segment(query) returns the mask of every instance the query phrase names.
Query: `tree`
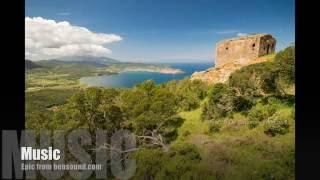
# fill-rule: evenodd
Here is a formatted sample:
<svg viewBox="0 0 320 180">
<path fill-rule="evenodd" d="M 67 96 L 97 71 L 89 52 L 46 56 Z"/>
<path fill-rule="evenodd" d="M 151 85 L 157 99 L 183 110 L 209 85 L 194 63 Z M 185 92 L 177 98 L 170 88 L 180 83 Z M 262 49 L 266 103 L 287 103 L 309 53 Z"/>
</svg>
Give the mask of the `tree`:
<svg viewBox="0 0 320 180">
<path fill-rule="evenodd" d="M 256 96 L 264 96 L 267 94 L 278 94 L 279 92 L 277 88 L 277 82 L 278 74 L 277 69 L 274 63 L 272 62 L 263 62 L 261 63 L 253 64 L 242 68 L 238 70 L 231 74 L 228 81 L 228 85 L 234 89 L 235 89 L 238 95 L 251 96 L 255 97 Z"/>
<path fill-rule="evenodd" d="M 164 89 L 165 88 L 175 95 L 178 102 L 178 105 L 181 110 L 185 111 L 189 111 L 198 108 L 200 104 L 201 100 L 203 100 L 206 96 L 208 88 L 208 85 L 207 85 L 203 82 L 199 80 L 182 79 L 184 80 L 175 81 L 171 81 L 163 85 Z"/>
<path fill-rule="evenodd" d="M 165 88 L 161 86 L 156 86 L 153 81 L 145 81 L 132 89 L 124 91 L 121 96 L 123 103 L 122 109 L 125 115 L 125 119 L 130 123 L 129 127 L 134 131 L 142 144 L 147 144 L 151 146 L 160 146 L 167 150 L 167 143 L 173 140 L 177 135 L 177 128 L 181 125 L 183 121 L 177 114 L 177 109 L 178 109 L 176 96 Z"/>
<path fill-rule="evenodd" d="M 140 179 L 149 180 L 155 179 L 156 175 L 160 172 L 164 158 L 165 154 L 161 149 L 141 149 L 133 154 L 131 157 L 136 160 L 137 164 L 137 170 L 133 179 L 142 180 Z"/>
<path fill-rule="evenodd" d="M 279 95 L 286 95 L 286 86 L 295 83 L 295 50 L 294 46 L 290 46 L 284 50 L 277 53 L 273 61 L 264 62 L 250 65 L 242 68 L 231 74 L 228 81 L 229 86 L 235 89 L 237 93 L 242 95 L 249 96 L 256 96 Z"/>
<path fill-rule="evenodd" d="M 276 54 L 275 59 L 275 63 L 279 72 L 279 74 L 280 78 L 286 81 L 286 83 L 294 83 L 295 81 L 295 46 L 290 46 Z"/>
<path fill-rule="evenodd" d="M 219 118 L 224 117 L 229 114 L 234 110 L 234 106 L 235 92 L 225 84 L 221 83 L 216 83 L 209 92 L 208 95 L 208 101 L 205 103 L 202 114 L 202 119 L 211 120 L 216 120 Z"/>
<path fill-rule="evenodd" d="M 74 128 L 82 127 L 88 129 L 90 133 L 94 134 L 95 130 L 99 129 L 103 129 L 107 130 L 110 134 L 116 130 L 120 128 L 121 123 L 123 122 L 123 118 L 122 111 L 115 101 L 116 97 L 120 94 L 116 90 L 112 89 L 89 88 L 84 91 L 76 93 L 70 98 L 69 98 L 67 103 L 61 107 L 59 111 L 55 115 L 56 121 L 64 122 L 73 122 Z"/>
</svg>

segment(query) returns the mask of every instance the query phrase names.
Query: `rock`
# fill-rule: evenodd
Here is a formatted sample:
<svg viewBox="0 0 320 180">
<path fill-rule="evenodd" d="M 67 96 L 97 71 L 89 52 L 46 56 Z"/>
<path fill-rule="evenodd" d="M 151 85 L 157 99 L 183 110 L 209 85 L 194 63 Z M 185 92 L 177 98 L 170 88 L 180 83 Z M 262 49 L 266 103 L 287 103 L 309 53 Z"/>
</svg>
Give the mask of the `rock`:
<svg viewBox="0 0 320 180">
<path fill-rule="evenodd" d="M 216 68 L 211 68 L 206 71 L 198 72 L 197 72 L 193 74 L 192 73 L 191 80 L 200 80 L 208 83 L 209 84 L 221 83 L 225 83 L 228 79 L 231 74 L 235 71 L 245 66 L 252 64 L 268 61 L 272 59 L 274 57 L 272 56 L 265 56 L 263 57 L 257 58 L 248 62 L 239 64 L 240 63 L 234 62 L 230 62 L 220 66 Z"/>
</svg>

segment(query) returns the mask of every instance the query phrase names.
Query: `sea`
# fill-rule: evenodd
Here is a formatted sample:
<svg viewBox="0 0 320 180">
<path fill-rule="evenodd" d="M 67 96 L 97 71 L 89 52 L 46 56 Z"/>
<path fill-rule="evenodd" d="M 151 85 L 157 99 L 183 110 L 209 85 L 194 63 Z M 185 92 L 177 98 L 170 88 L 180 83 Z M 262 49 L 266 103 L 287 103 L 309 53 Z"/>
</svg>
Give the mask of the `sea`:
<svg viewBox="0 0 320 180">
<path fill-rule="evenodd" d="M 189 77 L 196 71 L 201 71 L 205 70 L 214 66 L 214 63 L 205 62 L 201 62 L 197 63 L 176 63 L 166 64 L 173 68 L 181 69 L 185 73 L 177 74 L 165 74 L 156 72 L 134 71 L 130 71 L 122 72 L 117 74 L 97 76 L 83 77 L 80 79 L 80 83 L 89 86 L 104 87 L 129 88 L 135 86 L 135 85 L 147 80 L 154 80 L 158 84 L 167 82 L 171 80 L 175 80 L 182 79 Z"/>
</svg>

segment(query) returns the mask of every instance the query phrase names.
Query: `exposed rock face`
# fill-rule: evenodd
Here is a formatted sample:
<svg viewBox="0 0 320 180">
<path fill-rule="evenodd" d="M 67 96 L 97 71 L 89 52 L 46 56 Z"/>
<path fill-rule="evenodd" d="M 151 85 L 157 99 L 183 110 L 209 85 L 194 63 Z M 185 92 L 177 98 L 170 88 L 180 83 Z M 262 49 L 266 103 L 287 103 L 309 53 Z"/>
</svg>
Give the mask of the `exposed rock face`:
<svg viewBox="0 0 320 180">
<path fill-rule="evenodd" d="M 225 40 L 217 43 L 216 48 L 216 61 L 215 63 L 216 67 L 208 69 L 205 71 L 200 72 L 196 72 L 191 76 L 191 80 L 199 79 L 208 83 L 209 84 L 222 83 L 226 82 L 231 74 L 242 67 L 252 64 L 266 61 L 271 59 L 273 56 L 265 56 L 265 55 L 274 53 L 275 51 L 276 40 L 271 35 L 267 34 L 256 34 L 254 35 L 245 36 L 233 39 Z"/>
<path fill-rule="evenodd" d="M 222 83 L 226 82 L 231 74 L 235 71 L 243 67 L 248 65 L 266 61 L 270 60 L 274 57 L 272 56 L 266 56 L 264 57 L 257 58 L 255 59 L 241 64 L 232 62 L 226 63 L 218 67 L 211 68 L 201 72 L 196 72 L 191 76 L 191 80 L 197 80 L 195 79 L 201 80 L 208 83 L 209 84 Z"/>
</svg>

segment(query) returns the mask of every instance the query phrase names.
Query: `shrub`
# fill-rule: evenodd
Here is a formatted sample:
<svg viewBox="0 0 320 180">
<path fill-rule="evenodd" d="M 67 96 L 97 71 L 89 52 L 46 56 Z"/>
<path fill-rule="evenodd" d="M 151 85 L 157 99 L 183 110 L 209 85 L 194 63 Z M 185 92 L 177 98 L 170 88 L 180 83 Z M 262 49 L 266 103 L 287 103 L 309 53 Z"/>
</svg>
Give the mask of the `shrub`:
<svg viewBox="0 0 320 180">
<path fill-rule="evenodd" d="M 202 120 L 216 120 L 218 119 L 222 116 L 221 113 L 215 104 L 213 104 L 206 102 L 203 107 L 201 117 Z"/>
<path fill-rule="evenodd" d="M 234 100 L 233 102 L 234 110 L 238 112 L 246 111 L 252 108 L 253 104 L 254 104 L 253 100 L 245 96 L 237 96 Z"/>
<path fill-rule="evenodd" d="M 271 104 L 269 103 L 276 105 L 280 105 L 293 106 L 295 102 L 295 96 L 293 95 L 282 95 L 280 96 L 270 96 L 262 98 L 261 101 L 264 104 L 269 104 L 267 103 Z"/>
<path fill-rule="evenodd" d="M 142 179 L 154 179 L 158 172 L 161 170 L 163 161 L 165 158 L 165 153 L 163 152 L 159 149 L 142 149 L 136 152 L 135 152 L 131 155 L 132 159 L 136 159 L 137 169 L 133 178 L 131 178 L 135 180 Z"/>
<path fill-rule="evenodd" d="M 165 160 L 163 162 L 161 171 L 158 172 L 156 178 L 154 179 L 195 179 L 194 175 L 191 173 L 187 173 L 191 171 L 194 172 L 199 171 L 198 166 L 199 162 L 201 161 L 201 157 L 197 147 L 195 145 L 191 144 L 179 144 L 174 146 L 173 146 L 171 150 L 168 153 Z"/>
<path fill-rule="evenodd" d="M 237 90 L 237 92 L 243 95 L 250 96 L 260 96 L 266 93 L 269 94 L 277 94 L 278 92 L 276 84 L 277 77 L 277 73 L 275 65 L 273 62 L 263 62 L 261 63 L 254 64 L 247 66 L 246 66 L 238 70 L 231 74 L 228 80 L 228 82 L 229 86 Z"/>
<path fill-rule="evenodd" d="M 207 120 L 216 120 L 222 117 L 225 117 L 230 114 L 234 110 L 234 106 L 235 92 L 225 84 L 220 83 L 216 83 L 209 92 L 208 95 L 208 102 L 206 102 L 203 108 L 202 117 L 202 119 Z"/>
<path fill-rule="evenodd" d="M 289 46 L 291 47 L 288 47 L 284 50 L 279 52 L 275 57 L 275 62 L 278 69 L 280 78 L 284 80 L 288 83 L 294 83 L 295 81 L 295 47 L 293 46 Z"/>
<path fill-rule="evenodd" d="M 199 80 L 196 80 L 184 79 L 179 81 L 175 80 L 171 81 L 162 85 L 162 86 L 177 97 L 178 103 L 179 108 L 184 111 L 189 111 L 198 108 L 200 104 L 201 100 L 202 100 L 206 97 L 207 93 L 208 87 L 205 83 Z"/>
<path fill-rule="evenodd" d="M 295 83 L 295 49 L 293 45 L 280 52 L 275 55 L 274 61 L 269 61 L 250 65 L 242 68 L 236 71 L 230 75 L 228 82 L 229 86 L 235 88 L 239 93 L 243 95 L 258 96 L 263 96 L 267 94 L 279 95 L 280 94 L 287 94 L 286 91 L 289 85 Z"/>
<path fill-rule="evenodd" d="M 264 125 L 264 132 L 269 135 L 274 136 L 278 134 L 282 135 L 287 133 L 289 128 L 289 121 L 292 120 L 292 111 L 290 110 L 282 110 L 277 112 L 270 117 L 269 117 L 267 121 Z"/>
<path fill-rule="evenodd" d="M 218 83 L 214 85 L 210 90 L 208 94 L 210 101 L 215 102 L 213 103 L 218 103 L 223 96 L 223 95 L 228 94 L 232 93 L 231 92 L 231 90 L 228 85 L 222 83 Z"/>
<path fill-rule="evenodd" d="M 265 119 L 266 119 L 272 115 L 276 112 L 276 107 L 272 105 L 268 104 L 268 105 L 257 104 L 254 108 L 251 109 L 248 115 L 249 119 L 252 120 L 261 121 Z"/>
<path fill-rule="evenodd" d="M 198 148 L 193 144 L 177 144 L 173 146 L 168 155 L 169 155 L 170 158 L 177 156 L 185 156 L 183 157 L 191 160 L 198 161 L 198 163 L 201 159 L 200 153 L 198 152 Z"/>
<path fill-rule="evenodd" d="M 208 95 L 208 101 L 205 103 L 203 107 L 202 116 L 201 116 L 203 120 L 217 120 L 224 117 L 228 116 L 232 116 L 233 112 L 240 112 L 247 113 L 248 110 L 251 109 L 254 104 L 254 98 L 244 95 L 236 95 L 236 94 L 235 90 L 227 85 L 228 84 L 216 83 L 209 92 Z"/>
<path fill-rule="evenodd" d="M 252 129 L 258 126 L 259 125 L 259 121 L 255 120 L 250 120 L 249 118 L 249 124 L 248 125 L 250 129 Z"/>
<path fill-rule="evenodd" d="M 288 171 L 282 167 L 275 161 L 271 161 L 264 164 L 261 164 L 257 169 L 256 178 L 258 179 L 262 178 L 261 179 L 269 180 L 276 179 L 290 179 L 289 176 Z"/>
<path fill-rule="evenodd" d="M 249 124 L 249 128 L 253 128 L 257 126 L 261 121 L 265 120 L 271 116 L 276 112 L 276 106 L 272 104 L 262 105 L 264 104 L 259 103 L 249 111 L 248 116 Z"/>
<path fill-rule="evenodd" d="M 142 149 L 132 154 L 131 157 L 136 160 L 137 164 L 137 169 L 135 174 L 132 179 L 195 179 L 194 173 L 199 174 L 201 169 L 200 170 L 198 165 L 201 160 L 201 157 L 197 147 L 191 144 L 176 144 L 172 146 L 168 152 L 164 152 L 159 149 Z M 193 173 L 189 173 L 191 170 Z"/>
<path fill-rule="evenodd" d="M 220 131 L 221 127 L 221 121 L 212 121 L 209 125 L 209 132 L 212 133 L 218 133 Z"/>
<path fill-rule="evenodd" d="M 186 137 L 190 135 L 191 134 L 190 131 L 187 130 L 183 132 L 182 135 L 182 136 Z"/>
<path fill-rule="evenodd" d="M 263 98 L 261 102 L 262 102 L 263 105 L 267 105 L 270 104 L 268 105 L 278 106 L 284 103 L 277 97 L 271 96 L 268 97 L 264 98 Z"/>
<path fill-rule="evenodd" d="M 185 94 L 185 95 L 180 97 L 179 107 L 184 111 L 189 111 L 195 109 L 199 106 L 200 102 L 199 98 L 197 97 L 193 94 Z"/>
</svg>

